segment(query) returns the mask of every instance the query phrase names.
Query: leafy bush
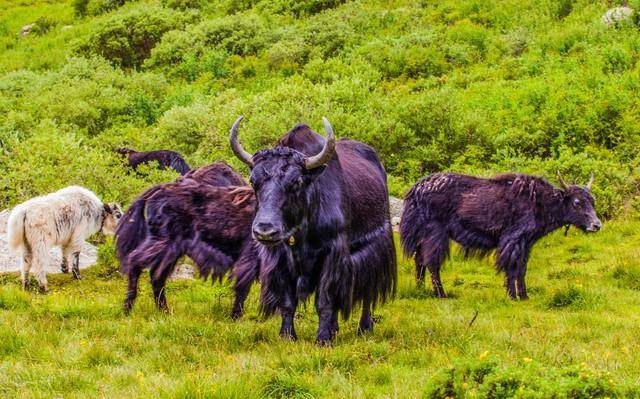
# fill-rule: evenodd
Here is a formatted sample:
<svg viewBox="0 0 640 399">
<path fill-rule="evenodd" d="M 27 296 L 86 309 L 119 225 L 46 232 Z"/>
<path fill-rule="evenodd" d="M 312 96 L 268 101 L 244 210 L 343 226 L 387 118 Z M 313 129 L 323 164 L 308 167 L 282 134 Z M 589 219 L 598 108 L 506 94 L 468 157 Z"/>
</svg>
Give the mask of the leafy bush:
<svg viewBox="0 0 640 399">
<path fill-rule="evenodd" d="M 495 399 L 516 397 L 521 398 L 582 398 L 587 399 L 594 398 L 617 397 L 623 394 L 612 383 L 606 374 L 598 373 L 584 366 L 576 366 L 561 368 L 553 368 L 540 365 L 534 362 L 525 367 L 500 366 L 496 361 L 479 360 L 479 361 L 456 362 L 452 367 L 438 371 L 428 382 L 425 391 L 425 398 L 478 398 Z"/>
<path fill-rule="evenodd" d="M 114 15 L 107 18 L 94 28 L 93 32 L 76 45 L 76 52 L 85 56 L 100 55 L 115 65 L 125 68 L 136 68 L 142 65 L 143 61 L 148 58 L 153 48 L 165 32 L 181 27 L 189 20 L 189 15 L 157 7 L 140 7 L 131 9 L 125 13 Z"/>
</svg>

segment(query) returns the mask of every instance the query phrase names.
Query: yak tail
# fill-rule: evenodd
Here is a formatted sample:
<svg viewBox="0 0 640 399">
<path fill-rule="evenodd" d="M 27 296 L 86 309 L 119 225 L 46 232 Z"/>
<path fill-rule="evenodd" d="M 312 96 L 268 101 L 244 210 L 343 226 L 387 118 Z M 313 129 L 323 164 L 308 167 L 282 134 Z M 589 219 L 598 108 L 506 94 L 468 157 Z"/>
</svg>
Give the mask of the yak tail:
<svg viewBox="0 0 640 399">
<path fill-rule="evenodd" d="M 400 237 L 403 250 L 406 257 L 411 257 L 415 254 L 422 239 L 423 239 L 424 231 L 427 221 L 424 214 L 425 210 L 421 208 L 419 194 L 415 191 L 418 186 L 419 182 L 411 188 L 405 197 L 403 211 L 400 224 Z"/>
<path fill-rule="evenodd" d="M 154 187 L 135 200 L 122 217 L 118 225 L 116 232 L 116 248 L 117 256 L 120 262 L 120 271 L 124 274 L 128 273 L 128 264 L 127 260 L 129 256 L 147 237 L 147 222 L 145 216 L 146 203 L 148 198 L 157 191 L 161 187 Z"/>
<path fill-rule="evenodd" d="M 187 174 L 191 169 L 190 167 L 182 157 L 178 156 L 175 156 L 171 158 L 170 167 L 179 173 L 183 176 Z"/>
<path fill-rule="evenodd" d="M 7 224 L 7 235 L 9 247 L 12 252 L 18 252 L 24 247 L 25 241 L 25 232 L 24 225 L 26 214 L 26 209 L 19 207 L 14 208 L 9 217 Z"/>
</svg>

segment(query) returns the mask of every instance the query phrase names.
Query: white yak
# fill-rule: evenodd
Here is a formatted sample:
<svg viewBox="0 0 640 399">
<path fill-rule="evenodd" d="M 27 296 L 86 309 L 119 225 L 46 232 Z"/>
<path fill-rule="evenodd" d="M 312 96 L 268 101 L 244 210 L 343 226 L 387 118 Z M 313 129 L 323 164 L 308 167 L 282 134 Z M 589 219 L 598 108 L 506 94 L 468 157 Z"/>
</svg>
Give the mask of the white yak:
<svg viewBox="0 0 640 399">
<path fill-rule="evenodd" d="M 69 186 L 51 194 L 36 197 L 16 206 L 11 212 L 7 224 L 7 235 L 10 249 L 19 256 L 22 262 L 21 273 L 23 288 L 27 286 L 29 270 L 33 270 L 38 280 L 41 290 L 45 292 L 48 290 L 44 265 L 52 246 L 62 246 L 62 262 L 61 269 L 64 274 L 69 272 L 69 260 L 71 260 L 73 276 L 79 280 L 79 253 L 86 238 L 99 231 L 113 236 L 122 212 L 118 204 L 105 204 L 90 190 L 77 186 Z"/>
</svg>

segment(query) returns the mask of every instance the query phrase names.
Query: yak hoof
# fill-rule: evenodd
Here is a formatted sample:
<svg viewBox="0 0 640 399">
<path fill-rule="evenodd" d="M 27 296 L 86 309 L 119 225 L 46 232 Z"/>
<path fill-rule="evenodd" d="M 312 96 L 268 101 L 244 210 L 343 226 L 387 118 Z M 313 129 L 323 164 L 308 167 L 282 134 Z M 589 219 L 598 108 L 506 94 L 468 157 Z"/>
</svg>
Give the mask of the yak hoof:
<svg viewBox="0 0 640 399">
<path fill-rule="evenodd" d="M 39 288 L 40 293 L 43 294 L 47 294 L 49 291 L 48 287 L 46 286 L 48 285 L 40 285 Z"/>
<path fill-rule="evenodd" d="M 370 319 L 368 322 L 361 322 L 358 327 L 357 332 L 358 335 L 364 335 L 373 332 L 373 323 Z"/>
<path fill-rule="evenodd" d="M 243 315 L 243 310 L 241 309 L 233 309 L 231 313 L 231 319 L 234 320 L 239 320 Z"/>
<path fill-rule="evenodd" d="M 67 266 L 63 264 L 61 267 L 61 272 L 65 274 L 66 274 L 70 271 L 69 270 Z"/>
<path fill-rule="evenodd" d="M 77 280 L 81 280 L 82 278 L 79 271 L 74 270 L 72 271 L 73 277 L 73 278 Z"/>
<path fill-rule="evenodd" d="M 519 300 L 524 301 L 529 300 L 529 298 L 527 294 L 524 294 L 519 296 Z"/>
<path fill-rule="evenodd" d="M 298 340 L 297 336 L 295 332 L 280 332 L 280 334 L 279 334 L 282 340 L 289 341 L 293 342 Z"/>
<path fill-rule="evenodd" d="M 318 337 L 316 340 L 316 345 L 319 347 L 329 347 L 332 345 L 332 341 L 331 339 L 323 338 Z"/>
</svg>

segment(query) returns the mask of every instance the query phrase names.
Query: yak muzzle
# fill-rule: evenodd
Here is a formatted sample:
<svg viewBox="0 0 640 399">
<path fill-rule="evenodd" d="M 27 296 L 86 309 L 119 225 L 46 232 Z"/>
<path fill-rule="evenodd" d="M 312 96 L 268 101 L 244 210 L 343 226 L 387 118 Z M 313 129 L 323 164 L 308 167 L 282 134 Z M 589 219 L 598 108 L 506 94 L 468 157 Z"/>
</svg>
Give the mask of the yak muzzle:
<svg viewBox="0 0 640 399">
<path fill-rule="evenodd" d="M 271 223 L 265 222 L 256 222 L 253 227 L 253 234 L 255 239 L 264 244 L 274 244 L 280 241 L 282 235 L 282 231 L 276 227 Z"/>
<path fill-rule="evenodd" d="M 602 227 L 602 224 L 600 220 L 597 220 L 593 222 L 586 228 L 587 233 L 588 232 L 595 232 L 599 231 Z"/>
</svg>

